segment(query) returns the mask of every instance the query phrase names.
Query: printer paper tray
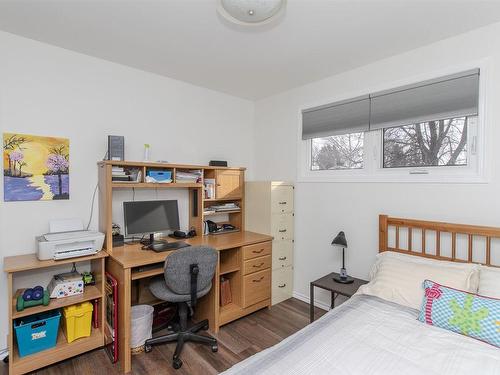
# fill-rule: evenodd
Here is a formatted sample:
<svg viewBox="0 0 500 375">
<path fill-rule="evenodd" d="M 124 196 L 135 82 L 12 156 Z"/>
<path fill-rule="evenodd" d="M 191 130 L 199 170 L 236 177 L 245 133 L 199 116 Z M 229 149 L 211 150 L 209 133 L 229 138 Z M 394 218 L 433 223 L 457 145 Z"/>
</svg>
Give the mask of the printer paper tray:
<svg viewBox="0 0 500 375">
<path fill-rule="evenodd" d="M 96 254 L 98 252 L 91 248 L 86 248 L 88 249 L 75 250 L 61 251 L 54 253 L 54 260 L 60 260 L 70 258 L 83 256 Z"/>
</svg>

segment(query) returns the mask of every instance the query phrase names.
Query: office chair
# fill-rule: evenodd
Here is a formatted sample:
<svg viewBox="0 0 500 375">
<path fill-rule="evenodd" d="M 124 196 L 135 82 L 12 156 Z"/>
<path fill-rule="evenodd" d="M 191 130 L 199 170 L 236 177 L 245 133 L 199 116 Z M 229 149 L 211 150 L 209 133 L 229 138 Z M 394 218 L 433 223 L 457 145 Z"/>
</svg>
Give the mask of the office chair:
<svg viewBox="0 0 500 375">
<path fill-rule="evenodd" d="M 218 351 L 217 340 L 211 337 L 195 334 L 202 329 L 207 330 L 209 326 L 207 319 L 199 322 L 188 328 L 188 315 L 192 316 L 197 299 L 205 295 L 210 291 L 218 257 L 216 251 L 210 247 L 198 246 L 177 249 L 165 259 L 164 275 L 151 280 L 149 287 L 151 292 L 156 298 L 166 301 L 177 303 L 180 321 L 178 326 L 174 328 L 173 333 L 149 339 L 145 342 L 145 351 L 149 353 L 154 345 L 177 341 L 177 345 L 173 357 L 173 368 L 178 369 L 183 365 L 180 356 L 185 342 L 191 341 L 210 345 L 213 353 Z"/>
</svg>

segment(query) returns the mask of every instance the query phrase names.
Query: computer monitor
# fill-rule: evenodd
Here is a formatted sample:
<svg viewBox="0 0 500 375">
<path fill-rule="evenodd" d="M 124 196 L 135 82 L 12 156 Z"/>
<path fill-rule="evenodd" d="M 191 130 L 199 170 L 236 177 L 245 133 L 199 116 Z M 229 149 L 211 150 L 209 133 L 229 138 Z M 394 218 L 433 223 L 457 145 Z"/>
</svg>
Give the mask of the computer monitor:
<svg viewBox="0 0 500 375">
<path fill-rule="evenodd" d="M 178 204 L 177 200 L 153 200 L 149 201 L 139 201 L 123 202 L 125 230 L 125 235 L 134 235 L 166 231 L 171 230 L 179 230 L 179 219 Z"/>
</svg>

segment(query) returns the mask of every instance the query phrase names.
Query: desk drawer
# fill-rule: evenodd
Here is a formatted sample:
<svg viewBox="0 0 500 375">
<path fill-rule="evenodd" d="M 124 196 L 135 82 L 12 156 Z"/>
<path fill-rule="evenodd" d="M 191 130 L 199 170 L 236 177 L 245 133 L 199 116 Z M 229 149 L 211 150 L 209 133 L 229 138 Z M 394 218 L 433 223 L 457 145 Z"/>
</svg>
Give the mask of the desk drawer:
<svg viewBox="0 0 500 375">
<path fill-rule="evenodd" d="M 262 301 L 271 297 L 271 271 L 272 270 L 268 269 L 263 271 L 259 271 L 243 277 L 244 293 L 244 308 L 254 304 Z"/>
<path fill-rule="evenodd" d="M 265 242 L 253 245 L 244 246 L 242 247 L 243 253 L 243 259 L 246 260 L 267 255 L 270 255 L 271 253 L 272 246 L 270 240 L 269 242 Z"/>
<path fill-rule="evenodd" d="M 261 271 L 270 268 L 272 263 L 270 254 L 266 256 L 255 258 L 248 260 L 244 262 L 244 270 L 243 274 L 245 275 L 250 274 L 254 272 Z"/>
</svg>

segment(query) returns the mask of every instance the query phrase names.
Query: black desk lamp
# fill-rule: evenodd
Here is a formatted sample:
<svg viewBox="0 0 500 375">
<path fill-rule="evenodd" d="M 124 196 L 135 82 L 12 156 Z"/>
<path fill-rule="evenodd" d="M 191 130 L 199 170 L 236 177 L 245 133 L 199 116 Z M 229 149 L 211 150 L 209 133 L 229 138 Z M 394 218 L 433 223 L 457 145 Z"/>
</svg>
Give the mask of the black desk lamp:
<svg viewBox="0 0 500 375">
<path fill-rule="evenodd" d="M 339 283 L 348 284 L 353 283 L 354 279 L 348 276 L 346 271 L 345 264 L 345 249 L 348 248 L 346 238 L 344 232 L 340 231 L 336 237 L 333 240 L 331 244 L 335 247 L 339 247 L 342 248 L 342 267 L 340 271 L 340 275 L 333 277 L 334 281 Z"/>
</svg>

